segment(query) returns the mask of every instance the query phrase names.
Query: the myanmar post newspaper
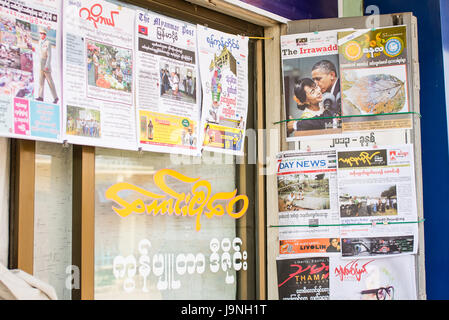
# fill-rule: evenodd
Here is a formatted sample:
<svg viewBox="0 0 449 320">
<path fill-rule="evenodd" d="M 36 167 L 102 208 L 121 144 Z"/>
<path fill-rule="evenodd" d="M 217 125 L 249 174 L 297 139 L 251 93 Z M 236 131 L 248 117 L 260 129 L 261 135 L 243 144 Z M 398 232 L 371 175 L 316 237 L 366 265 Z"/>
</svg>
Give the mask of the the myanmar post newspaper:
<svg viewBox="0 0 449 320">
<path fill-rule="evenodd" d="M 136 74 L 137 78 L 136 95 L 139 146 L 142 150 L 193 155 L 199 155 L 201 147 L 199 132 L 201 103 L 199 75 L 196 47 L 196 25 L 191 24 L 147 11 L 137 11 L 136 16 Z"/>
</svg>

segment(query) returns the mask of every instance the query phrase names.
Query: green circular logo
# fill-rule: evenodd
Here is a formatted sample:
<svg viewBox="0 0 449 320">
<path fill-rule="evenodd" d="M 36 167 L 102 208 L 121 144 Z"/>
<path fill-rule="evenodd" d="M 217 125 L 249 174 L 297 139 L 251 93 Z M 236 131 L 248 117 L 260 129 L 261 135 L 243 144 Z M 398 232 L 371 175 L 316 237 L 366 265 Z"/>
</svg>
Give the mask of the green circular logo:
<svg viewBox="0 0 449 320">
<path fill-rule="evenodd" d="M 183 119 L 182 121 L 182 125 L 185 127 L 189 127 L 190 125 L 189 121 L 187 119 Z"/>
</svg>

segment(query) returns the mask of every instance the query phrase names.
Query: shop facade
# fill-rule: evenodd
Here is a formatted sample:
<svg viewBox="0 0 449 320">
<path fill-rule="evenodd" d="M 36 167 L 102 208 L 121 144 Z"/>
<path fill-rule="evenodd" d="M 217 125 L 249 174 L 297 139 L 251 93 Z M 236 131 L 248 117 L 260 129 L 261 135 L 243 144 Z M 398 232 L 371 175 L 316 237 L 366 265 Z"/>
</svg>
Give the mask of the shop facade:
<svg viewBox="0 0 449 320">
<path fill-rule="evenodd" d="M 0 220 L 0 263 L 11 269 L 21 269 L 52 285 L 61 300 L 119 299 L 154 300 L 250 300 L 281 299 L 278 258 L 280 251 L 280 233 L 279 208 L 280 201 L 277 154 L 291 150 L 299 152 L 317 151 L 324 144 L 310 140 L 287 140 L 287 119 L 284 96 L 286 92 L 281 37 L 286 35 L 318 32 L 349 27 L 362 29 L 374 20 L 370 17 L 293 21 L 237 5 L 229 1 L 155 1 L 134 0 L 110 2 L 137 10 L 142 8 L 163 16 L 248 38 L 247 106 L 245 143 L 243 156 L 204 150 L 200 157 L 187 155 L 105 147 L 64 142 L 58 143 L 28 139 L 0 138 L 0 192 L 2 196 Z M 376 132 L 377 141 L 364 135 L 357 136 L 357 144 L 376 149 L 392 141 L 399 144 L 413 144 L 414 170 L 412 201 L 417 202 L 416 218 L 406 222 L 417 226 L 414 241 L 419 243 L 413 251 L 414 284 L 411 288 L 416 299 L 426 299 L 426 284 L 424 244 L 421 162 L 421 143 L 419 97 L 419 61 L 417 53 L 416 20 L 412 14 L 381 15 L 379 27 L 407 25 L 409 49 L 408 64 L 411 108 L 407 119 L 412 119 L 413 127 L 391 135 Z M 145 137 L 150 138 L 150 127 L 145 120 Z M 227 60 L 225 51 L 214 63 Z M 333 137 L 328 141 L 344 144 Z M 316 222 L 310 222 L 308 228 L 313 228 Z"/>
</svg>

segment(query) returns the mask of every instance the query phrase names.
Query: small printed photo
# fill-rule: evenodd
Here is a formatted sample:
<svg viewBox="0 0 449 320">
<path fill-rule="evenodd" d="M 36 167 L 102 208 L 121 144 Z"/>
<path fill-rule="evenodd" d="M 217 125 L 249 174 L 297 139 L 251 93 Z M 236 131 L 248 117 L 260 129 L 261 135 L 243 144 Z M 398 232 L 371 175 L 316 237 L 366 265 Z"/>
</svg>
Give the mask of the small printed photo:
<svg viewBox="0 0 449 320">
<path fill-rule="evenodd" d="M 280 212 L 287 211 L 314 210 L 325 210 L 330 208 L 329 177 L 327 173 L 320 173 L 316 174 L 300 174 L 282 175 L 278 176 L 278 204 Z"/>
<path fill-rule="evenodd" d="M 171 65 L 165 61 L 160 61 L 160 80 L 159 84 L 160 92 L 160 97 L 169 99 L 181 101 L 194 104 L 196 101 L 196 80 L 195 69 L 176 65 Z"/>
<path fill-rule="evenodd" d="M 34 81 L 33 74 L 29 72 L 24 72 L 20 70 L 16 69 L 0 68 L 0 94 L 9 95 L 20 98 L 33 98 L 34 86 Z"/>
<path fill-rule="evenodd" d="M 342 257 L 355 256 L 362 256 L 385 255 L 391 255 L 403 253 L 412 252 L 414 245 L 414 240 L 413 236 L 399 236 L 395 237 L 383 237 L 361 238 L 342 238 Z"/>
<path fill-rule="evenodd" d="M 369 184 L 365 185 L 357 185 L 341 187 L 339 191 L 340 193 L 339 197 L 340 213 L 340 217 L 355 217 L 378 216 L 393 216 L 398 214 L 397 203 L 397 189 L 396 185 L 378 185 Z"/>
<path fill-rule="evenodd" d="M 107 89 L 111 89 L 130 93 L 132 90 L 132 50 L 127 49 L 104 44 L 91 40 L 87 40 L 87 73 L 88 85 Z"/>
<path fill-rule="evenodd" d="M 66 133 L 70 135 L 82 136 L 86 137 L 97 138 L 101 138 L 101 130 L 100 111 L 97 110 L 84 108 L 73 106 L 67 105 L 67 114 Z"/>
</svg>

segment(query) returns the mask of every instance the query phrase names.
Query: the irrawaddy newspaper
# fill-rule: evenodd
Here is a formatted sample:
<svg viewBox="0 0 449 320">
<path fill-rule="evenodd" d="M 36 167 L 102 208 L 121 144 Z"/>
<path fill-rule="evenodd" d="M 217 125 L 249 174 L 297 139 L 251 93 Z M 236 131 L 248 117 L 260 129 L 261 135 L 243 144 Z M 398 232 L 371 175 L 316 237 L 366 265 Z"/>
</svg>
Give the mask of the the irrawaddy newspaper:
<svg viewBox="0 0 449 320">
<path fill-rule="evenodd" d="M 341 133 L 341 119 L 336 117 L 341 115 L 341 104 L 340 81 L 339 62 L 337 40 L 337 30 L 310 33 L 294 34 L 281 36 L 281 50 L 284 90 L 284 102 L 287 121 L 287 141 L 294 141 L 308 136 L 336 134 Z"/>
<path fill-rule="evenodd" d="M 287 151 L 277 154 L 278 170 L 277 169 L 279 224 L 278 229 L 280 244 L 279 253 L 287 255 L 305 253 L 319 253 L 340 252 L 339 218 L 337 192 L 336 151 L 306 152 Z"/>
<path fill-rule="evenodd" d="M 60 64 L 61 46 L 61 13 L 62 1 L 40 1 L 36 0 L 24 1 L 0 0 L 0 136 L 57 142 L 61 141 L 61 68 Z"/>
<path fill-rule="evenodd" d="M 64 1 L 63 69 L 64 73 L 64 139 L 70 143 L 133 150 L 137 149 L 133 75 L 134 25 L 135 11 L 128 8 L 100 0 L 78 0 L 76 1 Z"/>
<path fill-rule="evenodd" d="M 334 256 L 330 258 L 329 281 L 330 293 L 329 295 L 331 300 L 417 300 L 415 272 L 415 257 L 411 255 L 391 257 L 385 259 L 360 259 L 356 258 L 349 260 L 344 259 Z"/>
<path fill-rule="evenodd" d="M 136 91 L 136 98 L 139 146 L 144 150 L 195 155 L 199 155 L 201 146 L 199 135 L 200 109 L 200 99 L 199 80 L 196 51 L 196 25 L 190 24 L 146 11 L 137 11 L 136 16 L 136 78 L 137 82 Z"/>
<path fill-rule="evenodd" d="M 248 104 L 248 38 L 229 34 L 198 25 L 197 29 L 198 35 L 198 56 L 203 94 L 202 99 L 201 132 L 201 139 L 203 150 L 239 155 L 243 156 Z"/>
<path fill-rule="evenodd" d="M 279 300 L 329 300 L 329 257 L 296 257 L 294 258 L 282 259 L 280 258 L 276 259 Z"/>
<path fill-rule="evenodd" d="M 338 171 L 338 190 L 339 208 L 341 220 L 341 252 L 343 258 L 375 257 L 375 258 L 408 254 L 413 254 L 417 253 L 418 240 L 417 233 L 418 229 L 413 152 L 413 145 L 400 145 L 366 149 L 352 149 L 345 151 L 337 151 Z"/>
<path fill-rule="evenodd" d="M 412 115 L 408 114 L 411 110 L 409 99 L 407 72 L 407 49 L 406 26 L 389 27 L 342 32 L 338 32 L 338 40 L 340 63 L 343 126 L 343 131 L 377 130 L 412 127 Z M 374 116 L 378 114 L 382 116 Z"/>
</svg>

